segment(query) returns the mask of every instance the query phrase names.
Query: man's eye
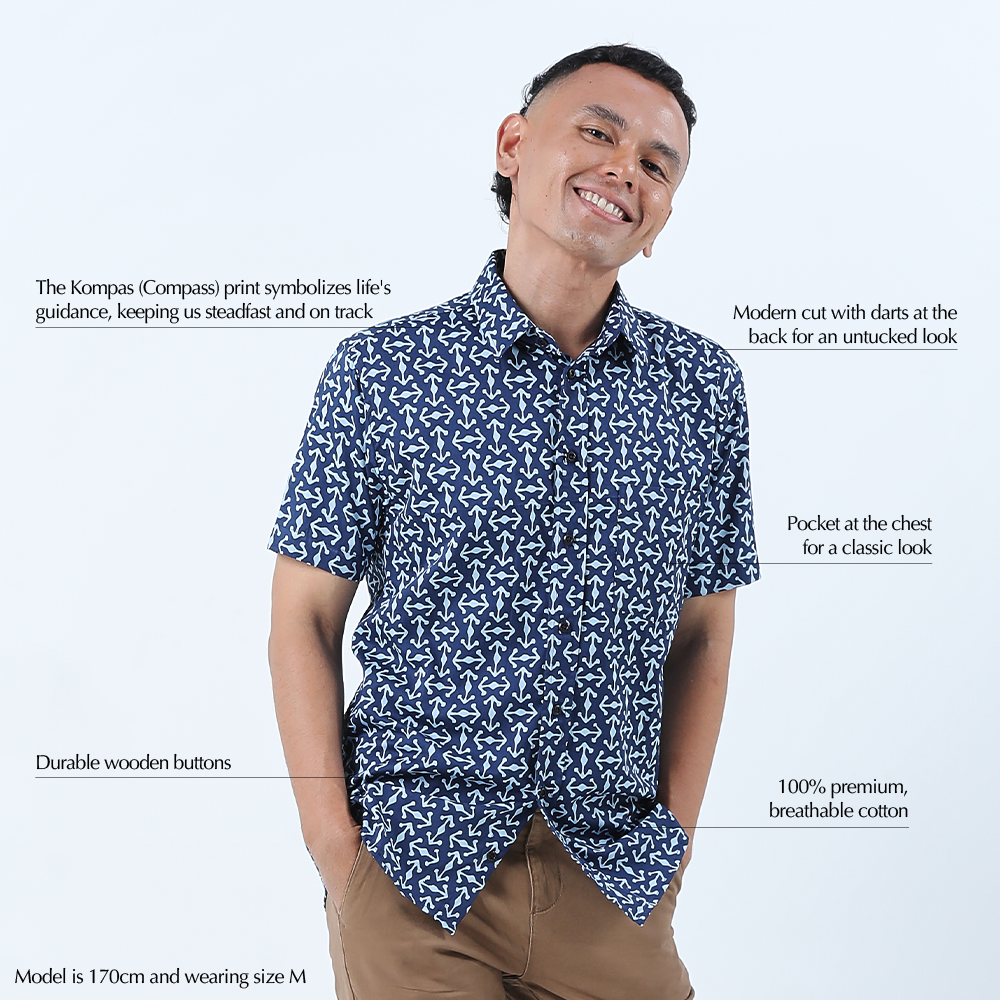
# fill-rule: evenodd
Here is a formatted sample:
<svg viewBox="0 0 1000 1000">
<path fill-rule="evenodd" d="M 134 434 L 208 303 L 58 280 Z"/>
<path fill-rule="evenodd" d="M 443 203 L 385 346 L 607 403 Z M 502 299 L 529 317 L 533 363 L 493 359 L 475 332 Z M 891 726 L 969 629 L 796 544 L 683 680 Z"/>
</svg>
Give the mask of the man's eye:
<svg viewBox="0 0 1000 1000">
<path fill-rule="evenodd" d="M 603 140 L 610 141 L 606 133 L 605 133 L 599 129 L 593 127 L 589 127 L 584 130 L 588 133 L 598 138 Z"/>
<path fill-rule="evenodd" d="M 645 161 L 645 165 L 650 171 L 655 173 L 661 176 L 666 176 L 664 170 L 657 164 L 651 161 Z"/>
</svg>

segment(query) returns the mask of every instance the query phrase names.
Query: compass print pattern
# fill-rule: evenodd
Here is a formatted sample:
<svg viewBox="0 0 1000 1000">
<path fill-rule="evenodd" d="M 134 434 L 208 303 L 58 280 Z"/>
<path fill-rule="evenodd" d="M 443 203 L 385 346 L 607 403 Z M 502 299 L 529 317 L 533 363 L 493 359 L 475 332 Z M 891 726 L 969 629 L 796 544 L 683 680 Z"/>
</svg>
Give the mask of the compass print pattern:
<svg viewBox="0 0 1000 1000">
<path fill-rule="evenodd" d="M 345 714 L 343 750 L 349 790 L 366 846 L 402 893 L 452 933 L 502 856 L 536 808 L 586 874 L 640 925 L 661 898 L 684 853 L 688 837 L 668 809 L 656 801 L 664 666 L 684 598 L 742 586 L 758 578 L 749 478 L 748 428 L 742 377 L 732 358 L 712 341 L 630 305 L 618 286 L 600 335 L 577 359 L 571 359 L 517 307 L 502 280 L 503 253 L 489 260 L 472 291 L 434 308 L 351 334 L 340 342 L 322 375 L 269 548 L 348 579 L 366 581 L 371 601 L 351 640 L 365 674 Z"/>
</svg>

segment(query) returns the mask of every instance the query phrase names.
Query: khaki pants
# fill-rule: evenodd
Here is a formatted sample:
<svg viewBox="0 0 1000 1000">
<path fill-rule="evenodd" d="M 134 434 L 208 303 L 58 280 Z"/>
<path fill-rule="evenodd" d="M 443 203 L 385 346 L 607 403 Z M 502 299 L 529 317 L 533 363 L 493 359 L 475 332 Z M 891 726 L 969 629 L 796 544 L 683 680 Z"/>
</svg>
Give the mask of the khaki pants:
<svg viewBox="0 0 1000 1000">
<path fill-rule="evenodd" d="M 688 1000 L 694 996 L 686 970 L 675 949 L 671 923 L 681 876 L 678 872 L 642 927 L 602 894 L 553 835 L 537 810 L 484 886 L 453 936 L 403 896 L 363 845 L 349 880 L 340 915 L 331 904 L 326 908 L 338 1000 L 411 1000 L 423 996 L 446 996 L 451 1000 Z"/>
</svg>

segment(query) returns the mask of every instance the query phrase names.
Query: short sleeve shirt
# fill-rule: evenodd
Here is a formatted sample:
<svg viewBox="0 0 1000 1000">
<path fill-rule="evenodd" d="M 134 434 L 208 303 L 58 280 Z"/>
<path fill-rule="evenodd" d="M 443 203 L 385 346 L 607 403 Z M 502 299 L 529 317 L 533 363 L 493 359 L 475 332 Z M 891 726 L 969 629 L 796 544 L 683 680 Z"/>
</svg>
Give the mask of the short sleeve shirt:
<svg viewBox="0 0 1000 1000">
<path fill-rule="evenodd" d="M 371 601 L 351 639 L 364 677 L 345 714 L 343 751 L 350 795 L 367 848 L 404 895 L 452 933 L 504 853 L 536 808 L 589 878 L 636 922 L 643 923 L 679 866 L 688 838 L 672 813 L 657 801 L 664 665 L 684 599 L 748 584 L 758 577 L 748 466 L 748 428 L 742 376 L 729 354 L 706 338 L 630 305 L 617 284 L 602 331 L 578 358 L 572 360 L 518 308 L 502 280 L 503 252 L 492 255 L 471 292 L 434 308 L 352 334 L 341 341 L 322 376 L 269 548 L 351 580 L 366 580 Z"/>
</svg>

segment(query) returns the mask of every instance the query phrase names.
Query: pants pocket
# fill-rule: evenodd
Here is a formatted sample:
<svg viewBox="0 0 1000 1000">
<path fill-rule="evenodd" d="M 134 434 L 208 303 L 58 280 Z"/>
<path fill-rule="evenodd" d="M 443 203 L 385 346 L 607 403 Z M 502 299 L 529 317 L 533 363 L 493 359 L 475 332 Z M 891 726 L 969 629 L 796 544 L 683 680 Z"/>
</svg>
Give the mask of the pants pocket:
<svg viewBox="0 0 1000 1000">
<path fill-rule="evenodd" d="M 362 855 L 365 851 L 365 846 L 363 842 L 360 845 L 347 881 L 342 899 L 339 908 L 334 903 L 334 909 L 338 919 L 339 920 L 342 913 L 353 883 L 355 879 L 355 873 L 357 872 Z"/>
</svg>

